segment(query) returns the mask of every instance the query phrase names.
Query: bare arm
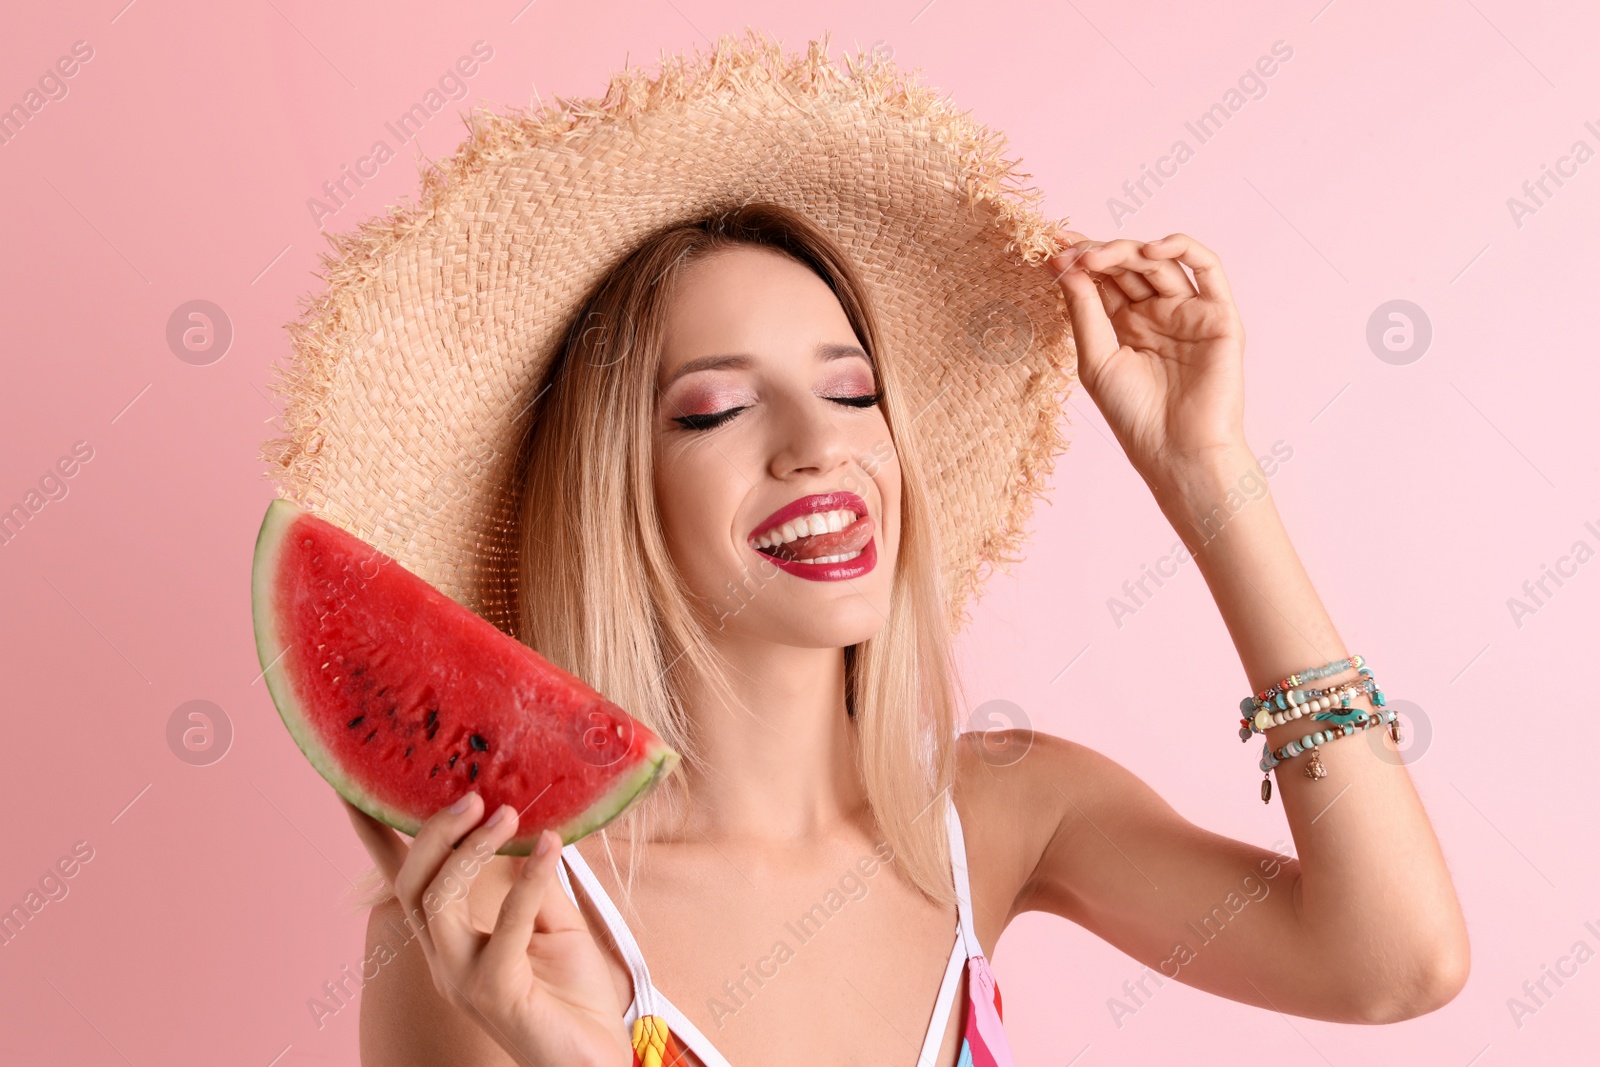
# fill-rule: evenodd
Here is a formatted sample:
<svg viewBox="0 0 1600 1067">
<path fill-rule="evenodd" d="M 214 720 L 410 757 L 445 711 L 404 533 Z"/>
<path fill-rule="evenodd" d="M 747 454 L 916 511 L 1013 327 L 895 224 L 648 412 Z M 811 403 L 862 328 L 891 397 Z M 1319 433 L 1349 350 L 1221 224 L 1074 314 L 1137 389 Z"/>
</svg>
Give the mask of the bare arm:
<svg viewBox="0 0 1600 1067">
<path fill-rule="evenodd" d="M 512 1063 L 535 1067 L 613 1067 L 633 1061 L 615 978 L 583 915 L 557 883 L 560 838 L 546 829 L 529 857 L 515 862 L 497 856 L 497 851 L 516 835 L 517 813 L 507 804 L 485 821 L 481 796 L 471 793 L 426 819 L 411 842 L 348 802 L 342 801 L 352 824 L 397 899 L 372 909 L 366 959 L 377 963 L 379 973 L 363 987 L 362 1032 L 363 1063 L 377 1067 L 436 1064 L 490 1067 Z"/>
<path fill-rule="evenodd" d="M 1057 738 L 1035 737 L 1009 788 L 1021 794 L 1013 807 L 1054 828 L 1015 910 L 1043 910 L 1074 919 L 1162 975 L 1234 999 L 1293 1014 L 1346 1022 L 1392 1022 L 1435 1010 L 1453 998 L 1467 979 L 1469 952 L 1464 922 L 1443 856 L 1414 788 L 1385 731 L 1335 740 L 1318 748 L 1328 776 L 1315 782 L 1302 775 L 1305 757 L 1294 757 L 1273 771 L 1289 826 L 1281 852 L 1298 854 L 1297 860 L 1205 831 L 1184 819 L 1135 775 L 1102 756 Z M 1256 691 L 1300 666 L 1341 658 L 1343 651 L 1266 497 L 1243 510 L 1198 556 Z M 1256 782 L 1243 767 L 1226 770 L 1240 779 L 1222 795 L 1249 804 Z M 1274 748 L 1309 731 L 1303 719 L 1268 732 Z M 1217 728 L 1231 728 L 1228 707 L 1219 704 Z M 1269 604 L 1258 590 L 1282 590 Z M 1298 575 L 1304 596 L 1289 596 Z M 1263 532 L 1241 524 L 1276 526 Z M 1324 648 L 1306 647 L 1320 635 Z"/>
<path fill-rule="evenodd" d="M 1008 788 L 1033 799 L 1032 815 L 1055 827 L 1015 907 L 1066 914 L 1167 975 L 1225 996 L 1305 1016 L 1360 1022 L 1395 1021 L 1433 1010 L 1452 999 L 1467 979 L 1469 949 L 1464 920 L 1436 837 L 1392 741 L 1363 731 L 1316 748 L 1328 776 L 1309 780 L 1305 755 L 1286 760 L 1273 771 L 1298 861 L 1201 830 L 1186 821 L 1129 772 L 1066 741 L 1038 739 L 1039 755 L 1019 764 Z M 1081 379 L 1200 568 L 1237 649 L 1249 689 L 1259 691 L 1298 670 L 1366 651 L 1344 645 L 1301 564 L 1242 431 L 1242 329 L 1217 257 L 1182 234 L 1156 242 L 1080 242 L 1078 266 L 1058 276 L 1072 313 Z M 1326 725 L 1303 718 L 1267 730 L 1274 749 Z M 1238 728 L 1226 699 L 1216 709 L 1218 730 Z M 1231 501 L 1252 488 L 1261 494 L 1237 509 Z M 1194 269 L 1198 292 L 1176 263 Z M 1356 678 L 1352 669 L 1317 685 Z M 1254 790 L 1241 776 L 1241 800 Z"/>
</svg>

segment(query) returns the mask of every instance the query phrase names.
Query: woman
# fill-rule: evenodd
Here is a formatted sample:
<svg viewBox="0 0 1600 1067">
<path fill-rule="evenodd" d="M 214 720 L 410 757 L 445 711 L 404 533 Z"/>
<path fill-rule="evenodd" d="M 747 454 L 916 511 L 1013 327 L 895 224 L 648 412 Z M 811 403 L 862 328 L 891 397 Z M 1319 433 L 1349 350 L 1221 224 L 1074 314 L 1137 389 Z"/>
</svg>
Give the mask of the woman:
<svg viewBox="0 0 1600 1067">
<path fill-rule="evenodd" d="M 876 347 L 871 300 L 831 239 L 792 210 L 756 204 L 658 232 L 608 276 L 577 317 L 546 380 L 527 454 L 524 560 L 524 638 L 617 699 L 692 748 L 679 791 L 657 790 L 627 829 L 625 862 L 612 868 L 598 836 L 564 848 L 547 833 L 536 856 L 481 861 L 518 831 L 516 811 L 486 812 L 474 793 L 428 820 L 411 845 L 352 807 L 350 817 L 399 898 L 372 909 L 371 936 L 404 914 L 425 916 L 416 940 L 363 995 L 364 1063 L 625 1064 L 650 1061 L 652 1035 L 670 1062 L 752 1065 L 1010 1063 L 986 955 L 1016 915 L 1041 910 L 1081 924 L 1143 963 L 1220 996 L 1333 1022 L 1393 1022 L 1438 1009 L 1463 987 L 1469 964 L 1464 921 L 1438 844 L 1390 739 L 1371 735 L 1284 753 L 1275 776 L 1299 859 L 1209 833 L 1187 822 L 1130 772 L 1084 747 L 1045 734 L 967 733 L 951 743 L 954 701 L 933 545 L 949 515 L 934 514 L 894 352 Z M 1255 692 L 1266 693 L 1265 743 L 1276 752 L 1312 729 L 1298 717 L 1275 719 L 1273 685 L 1310 665 L 1328 672 L 1278 689 L 1331 689 L 1350 700 L 1342 721 L 1382 727 L 1380 699 L 1363 681 L 1299 562 L 1269 495 L 1215 524 L 1215 509 L 1257 467 L 1242 427 L 1243 330 L 1218 256 L 1188 236 L 1101 242 L 1068 231 L 1037 285 L 1061 287 L 1070 315 L 1080 379 L 1204 575 Z M 631 636 L 645 615 L 680 640 L 684 659 L 658 680 L 626 681 Z M 1220 938 L 1174 961 L 1195 920 L 1254 881 L 1275 882 Z M 921 722 L 933 722 L 935 800 L 915 812 L 900 774 Z M 1147 694 L 1131 686 L 1128 715 L 1155 715 L 1184 693 L 1166 677 Z M 606 589 L 639 584 L 655 599 L 599 617 Z M 608 495 L 631 507 L 598 516 L 585 508 Z M 997 744 L 1026 755 L 995 760 Z"/>
</svg>

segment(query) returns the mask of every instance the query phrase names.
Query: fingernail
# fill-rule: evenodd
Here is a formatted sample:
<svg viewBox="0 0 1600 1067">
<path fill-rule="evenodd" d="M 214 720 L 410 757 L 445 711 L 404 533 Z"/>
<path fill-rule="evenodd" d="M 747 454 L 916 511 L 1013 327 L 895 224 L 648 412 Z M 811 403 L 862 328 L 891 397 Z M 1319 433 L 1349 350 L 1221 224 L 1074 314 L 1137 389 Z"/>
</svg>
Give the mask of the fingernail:
<svg viewBox="0 0 1600 1067">
<path fill-rule="evenodd" d="M 495 826 L 503 820 L 507 812 L 510 810 L 508 805 L 501 805 L 494 813 L 483 825 L 489 827 Z"/>
<path fill-rule="evenodd" d="M 551 848 L 553 835 L 551 831 L 547 830 L 541 832 L 535 848 L 535 855 L 541 857 L 547 853 Z"/>
<path fill-rule="evenodd" d="M 465 812 L 471 805 L 476 796 L 476 792 L 469 792 L 457 800 L 449 809 L 450 813 L 457 814 Z"/>
</svg>

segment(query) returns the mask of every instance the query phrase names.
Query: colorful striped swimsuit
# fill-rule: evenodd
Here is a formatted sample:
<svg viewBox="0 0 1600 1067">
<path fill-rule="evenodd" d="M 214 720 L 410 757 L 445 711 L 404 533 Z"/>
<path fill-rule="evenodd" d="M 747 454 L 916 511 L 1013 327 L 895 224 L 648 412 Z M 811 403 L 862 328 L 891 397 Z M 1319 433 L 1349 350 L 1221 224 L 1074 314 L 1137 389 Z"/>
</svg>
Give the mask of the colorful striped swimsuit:
<svg viewBox="0 0 1600 1067">
<path fill-rule="evenodd" d="M 962 1040 L 956 1067 L 1014 1067 L 1014 1061 L 1001 1024 L 1001 996 L 974 931 L 969 878 L 962 829 L 954 803 L 946 798 L 946 817 L 958 904 L 958 922 L 955 940 L 916 1067 L 934 1067 L 964 965 L 969 977 Z M 728 1061 L 684 1014 L 653 986 L 639 947 L 620 913 L 574 845 L 567 845 L 558 872 L 567 895 L 577 902 L 568 874 L 568 867 L 583 885 L 586 895 L 602 916 L 630 971 L 635 996 L 623 1019 L 632 1034 L 635 1067 L 680 1067 L 687 1064 L 686 1053 L 693 1053 L 705 1067 L 731 1067 Z"/>
</svg>

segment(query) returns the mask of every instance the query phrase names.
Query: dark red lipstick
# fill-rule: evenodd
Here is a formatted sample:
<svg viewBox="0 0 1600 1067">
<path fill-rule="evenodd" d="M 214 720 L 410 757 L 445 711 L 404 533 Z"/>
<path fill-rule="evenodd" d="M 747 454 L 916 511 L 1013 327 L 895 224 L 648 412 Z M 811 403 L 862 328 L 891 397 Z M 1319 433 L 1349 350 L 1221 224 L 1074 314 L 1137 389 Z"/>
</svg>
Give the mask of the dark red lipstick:
<svg viewBox="0 0 1600 1067">
<path fill-rule="evenodd" d="M 850 579 L 870 572 L 876 564 L 876 548 L 872 537 L 876 524 L 868 514 L 864 500 L 856 494 L 842 491 L 805 496 L 786 505 L 759 522 L 748 538 L 748 543 L 787 573 L 810 580 L 831 581 Z"/>
</svg>

